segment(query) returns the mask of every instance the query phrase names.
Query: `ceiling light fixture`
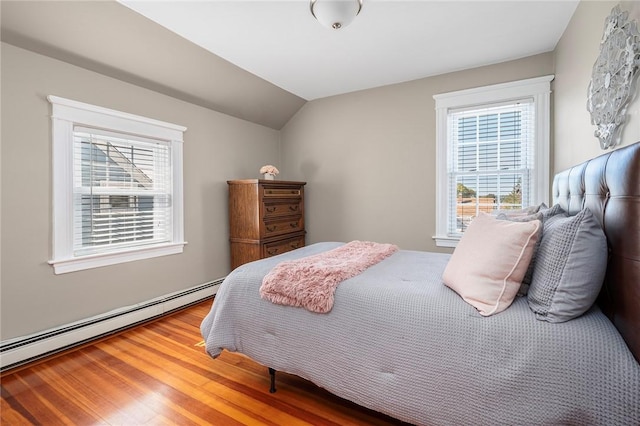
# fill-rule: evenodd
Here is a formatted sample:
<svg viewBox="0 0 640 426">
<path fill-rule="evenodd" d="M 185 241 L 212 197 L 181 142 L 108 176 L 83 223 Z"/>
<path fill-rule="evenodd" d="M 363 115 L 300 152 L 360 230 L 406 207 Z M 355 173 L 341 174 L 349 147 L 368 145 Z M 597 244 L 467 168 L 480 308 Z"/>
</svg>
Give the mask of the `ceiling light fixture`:
<svg viewBox="0 0 640 426">
<path fill-rule="evenodd" d="M 312 14 L 320 23 L 326 27 L 337 30 L 345 27 L 350 24 L 353 20 L 360 12 L 362 8 L 363 0 L 311 0 L 310 5 L 310 9 Z"/>
</svg>

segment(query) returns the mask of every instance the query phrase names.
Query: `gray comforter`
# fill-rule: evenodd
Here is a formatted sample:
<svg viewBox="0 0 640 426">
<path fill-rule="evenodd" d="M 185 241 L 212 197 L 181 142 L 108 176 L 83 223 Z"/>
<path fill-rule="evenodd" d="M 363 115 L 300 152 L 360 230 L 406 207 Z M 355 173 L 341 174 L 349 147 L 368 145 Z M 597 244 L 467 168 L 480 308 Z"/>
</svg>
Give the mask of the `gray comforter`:
<svg viewBox="0 0 640 426">
<path fill-rule="evenodd" d="M 640 425 L 640 367 L 609 320 L 595 307 L 581 317 L 559 325 L 538 321 L 528 307 L 526 298 L 519 298 L 505 311 L 494 316 L 484 317 L 443 284 L 440 277 L 450 255 L 412 251 L 400 251 L 337 287 L 333 310 L 326 314 L 313 313 L 301 308 L 278 305 L 261 299 L 258 292 L 263 276 L 280 261 L 306 256 L 337 247 L 342 243 L 319 243 L 274 257 L 243 265 L 232 272 L 221 285 L 210 312 L 200 326 L 208 354 L 215 358 L 225 349 L 245 354 L 261 364 L 305 378 L 339 396 L 410 423 L 429 425 L 559 425 L 563 424 Z"/>
</svg>

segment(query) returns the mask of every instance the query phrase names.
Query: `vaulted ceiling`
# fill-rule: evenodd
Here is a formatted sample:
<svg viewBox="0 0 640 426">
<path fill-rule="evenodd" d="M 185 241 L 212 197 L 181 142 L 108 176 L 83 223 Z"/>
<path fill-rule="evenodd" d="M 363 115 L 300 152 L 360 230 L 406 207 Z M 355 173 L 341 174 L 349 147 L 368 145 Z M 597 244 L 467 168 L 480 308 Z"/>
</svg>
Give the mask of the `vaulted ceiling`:
<svg viewBox="0 0 640 426">
<path fill-rule="evenodd" d="M 578 0 L 550 1 L 398 1 L 364 0 L 361 12 L 349 26 L 336 30 L 322 27 L 310 13 L 309 0 L 287 1 L 198 1 L 194 2 L 119 0 L 123 4 L 217 55 L 260 77 L 307 100 L 319 98 L 507 61 L 550 51 L 554 49 L 578 4 Z"/>
<path fill-rule="evenodd" d="M 2 41 L 40 53 L 252 122 L 279 129 L 309 100 L 515 59 L 553 50 L 577 6 L 578 0 L 536 1 L 387 1 L 365 0 L 362 12 L 350 26 L 334 31 L 322 27 L 310 14 L 308 0 L 272 1 L 113 1 L 4 1 L 0 2 Z"/>
</svg>

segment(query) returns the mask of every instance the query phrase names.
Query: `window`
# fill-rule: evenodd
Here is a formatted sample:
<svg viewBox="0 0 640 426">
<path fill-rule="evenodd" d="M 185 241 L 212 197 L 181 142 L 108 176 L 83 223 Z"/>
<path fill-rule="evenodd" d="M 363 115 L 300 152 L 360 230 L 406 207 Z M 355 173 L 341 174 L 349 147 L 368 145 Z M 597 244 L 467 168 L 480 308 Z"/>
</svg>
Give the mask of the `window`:
<svg viewBox="0 0 640 426">
<path fill-rule="evenodd" d="M 53 265 L 56 274 L 171 254 L 181 253 L 185 243 L 183 239 L 182 185 L 182 144 L 184 127 L 90 105 L 49 95 L 49 100 L 52 104 L 54 225 L 53 238 L 53 258 L 49 263 Z"/>
<path fill-rule="evenodd" d="M 549 191 L 549 105 L 551 76 L 436 95 L 437 184 L 436 245 L 454 247 L 471 220 L 481 212 L 489 213 L 497 209 L 516 209 L 548 201 Z"/>
</svg>

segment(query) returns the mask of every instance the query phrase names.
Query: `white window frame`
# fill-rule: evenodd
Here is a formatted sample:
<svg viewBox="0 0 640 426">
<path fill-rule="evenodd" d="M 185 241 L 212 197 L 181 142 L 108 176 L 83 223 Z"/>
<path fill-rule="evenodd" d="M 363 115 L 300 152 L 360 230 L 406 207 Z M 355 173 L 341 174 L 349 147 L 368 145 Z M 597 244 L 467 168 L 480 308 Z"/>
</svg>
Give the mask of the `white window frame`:
<svg viewBox="0 0 640 426">
<path fill-rule="evenodd" d="M 52 258 L 48 263 L 53 266 L 55 274 L 59 274 L 167 255 L 182 253 L 185 243 L 184 239 L 183 190 L 183 135 L 186 127 L 50 95 L 46 98 L 52 105 L 52 157 L 53 180 L 53 249 Z M 171 151 L 173 189 L 172 204 L 172 241 L 139 247 L 132 247 L 112 252 L 75 256 L 73 249 L 73 146 L 73 132 L 76 125 L 97 128 L 115 132 L 170 141 Z"/>
<path fill-rule="evenodd" d="M 480 108 L 485 105 L 492 104 L 525 98 L 533 98 L 535 106 L 535 173 L 533 190 L 535 203 L 549 203 L 550 161 L 550 103 L 551 85 L 554 75 L 540 77 L 481 87 L 433 95 L 436 104 L 436 234 L 433 238 L 439 247 L 456 247 L 461 236 L 448 235 L 448 186 L 447 174 L 448 154 L 448 114 L 450 110 L 476 106 Z"/>
</svg>

